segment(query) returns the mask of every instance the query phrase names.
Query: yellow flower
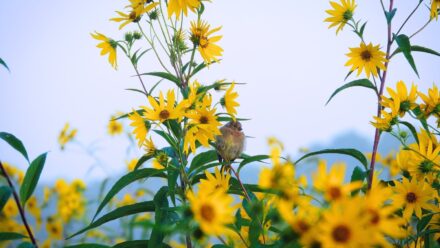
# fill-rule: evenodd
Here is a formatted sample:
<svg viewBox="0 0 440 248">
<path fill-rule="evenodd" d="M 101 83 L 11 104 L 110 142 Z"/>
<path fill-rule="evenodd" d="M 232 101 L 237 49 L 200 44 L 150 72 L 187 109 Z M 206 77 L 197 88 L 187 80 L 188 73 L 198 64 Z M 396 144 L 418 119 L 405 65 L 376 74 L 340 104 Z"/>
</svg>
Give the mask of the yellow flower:
<svg viewBox="0 0 440 248">
<path fill-rule="evenodd" d="M 293 165 L 289 163 L 283 164 L 276 164 L 271 168 L 263 168 L 260 173 L 258 185 L 263 189 L 270 189 L 283 190 L 295 186 L 295 170 Z"/>
<path fill-rule="evenodd" d="M 391 113 L 389 113 L 384 110 L 382 110 L 381 113 L 381 117 L 373 116 L 374 122 L 370 122 L 374 127 L 382 131 L 386 131 L 387 132 L 391 131 L 392 127 L 396 122 L 396 116 L 395 116 Z"/>
<path fill-rule="evenodd" d="M 157 148 L 156 148 L 154 143 L 153 142 L 152 138 L 150 136 L 150 139 L 147 139 L 144 144 L 147 157 L 148 156 L 154 156 L 157 151 Z"/>
<path fill-rule="evenodd" d="M 129 172 L 134 171 L 135 168 L 138 162 L 138 158 L 137 160 L 136 158 L 131 160 L 127 162 L 126 161 L 127 167 L 127 168 Z"/>
<path fill-rule="evenodd" d="M 431 18 L 434 19 L 434 17 L 437 21 L 438 19 L 438 10 L 440 7 L 440 1 L 438 0 L 431 0 Z"/>
<path fill-rule="evenodd" d="M 329 27 L 330 28 L 337 26 L 336 34 L 337 33 L 343 29 L 343 28 L 348 21 L 352 19 L 354 12 L 355 8 L 357 7 L 354 0 L 341 0 L 341 4 L 335 3 L 337 2 L 331 1 L 330 3 L 333 9 L 328 10 L 326 11 L 330 16 L 323 21 L 327 22 L 331 23 Z"/>
<path fill-rule="evenodd" d="M 131 8 L 129 14 L 128 14 L 118 11 L 115 12 L 120 16 L 118 17 L 112 18 L 109 20 L 117 22 L 123 22 L 119 27 L 119 29 L 121 29 L 131 22 L 136 23 L 140 21 L 141 17 L 143 14 L 148 12 L 157 6 L 160 3 L 154 3 L 148 4 L 146 7 L 145 5 L 149 1 L 143 0 L 130 0 L 130 5 L 126 6 L 130 8 Z"/>
<path fill-rule="evenodd" d="M 146 138 L 148 131 L 148 122 L 142 118 L 142 117 L 138 112 L 133 110 L 133 114 L 129 114 L 128 118 L 132 121 L 131 122 L 130 126 L 134 127 L 134 129 L 132 132 L 135 136 L 138 142 L 138 146 L 140 147 L 144 142 Z"/>
<path fill-rule="evenodd" d="M 27 210 L 28 210 L 31 215 L 35 218 L 37 225 L 37 229 L 40 229 L 41 223 L 42 223 L 41 210 L 38 204 L 37 198 L 35 196 L 31 196 L 27 202 L 26 203 Z"/>
<path fill-rule="evenodd" d="M 61 131 L 58 138 L 58 142 L 60 145 L 61 149 L 64 149 L 65 145 L 74 139 L 77 133 L 77 129 L 69 129 L 70 127 L 69 123 L 66 123 L 64 127 Z"/>
<path fill-rule="evenodd" d="M 159 98 L 159 102 L 151 96 L 148 97 L 148 99 L 152 107 L 153 108 L 141 107 L 145 110 L 144 115 L 148 120 L 154 121 L 158 121 L 163 122 L 167 120 L 178 119 L 182 117 L 183 115 L 181 108 L 181 105 L 175 106 L 175 95 L 174 90 L 169 90 L 167 93 L 167 101 L 166 103 L 162 92 L 160 92 Z"/>
<path fill-rule="evenodd" d="M 198 142 L 202 145 L 206 147 L 209 147 L 209 140 L 211 140 L 215 139 L 215 136 L 210 132 L 198 127 L 199 126 L 191 126 L 186 132 L 184 139 L 184 152 L 188 154 L 190 150 L 194 155 L 196 152 L 197 147 L 196 143 Z"/>
<path fill-rule="evenodd" d="M 396 86 L 397 91 L 395 91 L 391 88 L 388 87 L 387 90 L 391 98 L 382 97 L 382 106 L 388 108 L 392 109 L 392 114 L 397 114 L 402 118 L 406 112 L 413 109 L 417 107 L 416 101 L 417 99 L 417 87 L 413 83 L 409 93 L 404 81 L 399 81 Z M 397 111 L 396 113 L 393 111 Z M 398 109 L 397 107 L 398 104 Z"/>
<path fill-rule="evenodd" d="M 235 83 L 232 83 L 230 87 L 227 90 L 224 97 L 220 101 L 222 106 L 226 109 L 229 115 L 231 115 L 234 120 L 237 113 L 236 107 L 240 106 L 240 105 L 236 100 L 237 97 L 239 96 L 237 92 L 232 90 L 234 90 Z"/>
<path fill-rule="evenodd" d="M 427 140 L 420 139 L 419 144 L 415 143 L 408 146 L 413 150 L 407 151 L 412 153 L 408 162 L 408 170 L 411 174 L 421 180 L 423 178 L 430 179 L 429 177 L 433 176 L 433 172 L 434 173 L 439 170 L 440 158 L 439 154 L 440 150 L 440 146 L 435 146 L 431 139 Z"/>
<path fill-rule="evenodd" d="M 352 191 L 358 189 L 362 187 L 362 182 L 358 181 L 353 182 L 346 184 L 344 184 L 346 166 L 342 163 L 337 163 L 332 166 L 329 173 L 327 175 L 327 166 L 325 161 L 321 160 L 319 162 L 317 171 L 312 175 L 314 186 L 317 190 L 323 192 L 326 200 L 330 202 L 343 200 L 343 199 L 348 197 Z"/>
<path fill-rule="evenodd" d="M 101 49 L 101 55 L 109 54 L 108 60 L 111 65 L 116 69 L 117 69 L 117 61 L 116 54 L 117 42 L 111 39 L 100 33 L 96 32 L 94 33 L 96 34 L 91 34 L 92 37 L 97 40 L 102 41 L 96 46 Z"/>
<path fill-rule="evenodd" d="M 168 155 L 164 152 L 160 151 L 161 152 L 158 152 L 153 160 L 152 164 L 153 168 L 158 169 L 164 169 L 167 165 L 168 167 L 169 159 Z"/>
<path fill-rule="evenodd" d="M 364 214 L 359 205 L 359 199 L 356 198 L 349 201 L 338 203 L 331 206 L 331 208 L 324 212 L 322 221 L 319 226 L 319 238 L 323 248 L 363 247 L 370 247 L 371 243 L 371 236 L 369 235 L 369 231 L 366 227 L 370 216 Z"/>
<path fill-rule="evenodd" d="M 410 181 L 406 178 L 402 178 L 402 182 L 395 181 L 395 194 L 392 198 L 394 207 L 399 208 L 403 207 L 403 218 L 409 222 L 411 217 L 414 212 L 417 218 L 421 219 L 422 215 L 422 209 L 429 210 L 434 212 L 438 212 L 438 208 L 433 204 L 433 200 L 437 195 L 434 189 L 430 185 L 423 181 L 419 181 L 414 178 Z"/>
<path fill-rule="evenodd" d="M 125 194 L 121 200 L 117 203 L 117 206 L 120 207 L 133 204 L 137 202 L 136 201 L 131 194 Z"/>
<path fill-rule="evenodd" d="M 218 62 L 218 57 L 222 56 L 223 50 L 221 47 L 215 44 L 217 42 L 223 37 L 219 36 L 208 37 L 222 28 L 220 27 L 215 28 L 210 31 L 210 26 L 207 22 L 200 20 L 196 22 L 192 21 L 191 24 L 191 41 L 197 46 L 200 53 L 206 64 L 210 64 L 213 61 Z"/>
<path fill-rule="evenodd" d="M 11 218 L 11 219 L 18 215 L 19 212 L 15 201 L 11 198 L 9 198 L 9 199 L 4 206 L 2 212 L 7 218 Z"/>
<path fill-rule="evenodd" d="M 119 121 L 115 120 L 110 120 L 107 127 L 109 135 L 114 136 L 122 133 L 123 131 L 123 125 Z M 113 119 L 113 117 L 111 118 Z"/>
<path fill-rule="evenodd" d="M 231 177 L 230 173 L 225 173 L 224 171 L 220 171 L 216 166 L 214 175 L 207 171 L 205 171 L 206 179 L 202 179 L 201 178 L 199 187 L 201 192 L 202 190 L 204 194 L 211 194 L 220 191 L 227 193 L 227 192 L 229 188 L 229 181 Z"/>
<path fill-rule="evenodd" d="M 235 219 L 234 214 L 234 209 L 231 205 L 234 200 L 232 196 L 219 191 L 212 194 L 202 194 L 200 193 L 196 195 L 191 191 L 187 192 L 187 197 L 189 201 L 190 208 L 193 214 L 195 219 L 199 225 L 201 230 L 208 235 L 221 235 L 226 234 L 230 232 L 226 226 L 227 225 L 234 223 Z"/>
<path fill-rule="evenodd" d="M 418 93 L 419 95 L 422 99 L 424 103 L 425 104 L 421 104 L 421 107 L 424 111 L 427 117 L 428 116 L 432 113 L 439 114 L 440 112 L 440 93 L 438 87 L 434 83 L 433 87 L 428 90 L 428 95 L 426 95 L 420 92 Z"/>
<path fill-rule="evenodd" d="M 63 240 L 63 226 L 61 221 L 60 220 L 53 217 L 49 217 L 46 224 L 46 229 L 50 240 L 51 238 L 52 242 L 54 240 Z"/>
<path fill-rule="evenodd" d="M 172 15 L 176 15 L 176 19 L 180 19 L 180 18 L 182 11 L 184 15 L 187 16 L 188 10 L 188 9 L 193 12 L 195 12 L 197 8 L 199 8 L 201 4 L 201 0 L 169 0 L 168 5 L 168 18 L 171 18 Z"/>
<path fill-rule="evenodd" d="M 370 78 L 371 73 L 374 77 L 378 77 L 378 68 L 382 70 L 386 70 L 385 66 L 385 62 L 387 61 L 385 57 L 385 53 L 380 50 L 379 45 L 373 46 L 371 42 L 369 45 L 362 43 L 361 42 L 360 47 L 350 48 L 350 52 L 346 55 L 350 58 L 349 59 L 345 66 L 351 66 L 350 71 L 358 70 L 358 76 L 365 70 L 367 78 Z"/>
</svg>

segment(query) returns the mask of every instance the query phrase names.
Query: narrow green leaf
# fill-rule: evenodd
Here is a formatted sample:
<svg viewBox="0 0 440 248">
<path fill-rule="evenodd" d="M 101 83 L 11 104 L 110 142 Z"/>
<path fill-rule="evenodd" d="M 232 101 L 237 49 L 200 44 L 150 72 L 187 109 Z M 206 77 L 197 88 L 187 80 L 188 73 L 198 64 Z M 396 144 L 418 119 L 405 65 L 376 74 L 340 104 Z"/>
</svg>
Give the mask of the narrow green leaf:
<svg viewBox="0 0 440 248">
<path fill-rule="evenodd" d="M 358 166 L 356 166 L 353 171 L 351 178 L 351 182 L 359 181 L 363 182 L 366 177 L 366 172 L 361 168 Z"/>
<path fill-rule="evenodd" d="M 142 90 L 132 88 L 128 88 L 124 90 L 136 92 L 148 97 L 147 93 L 146 93 Z"/>
<path fill-rule="evenodd" d="M 399 123 L 405 125 L 411 132 L 412 136 L 413 136 L 417 143 L 418 145 L 419 143 L 418 135 L 416 129 L 411 123 L 403 121 L 399 121 Z"/>
<path fill-rule="evenodd" d="M 128 241 L 120 243 L 112 247 L 115 248 L 148 248 L 149 246 L 149 240 L 134 240 L 132 241 Z M 160 245 L 156 247 L 161 248 L 170 248 L 172 247 L 164 243 L 163 243 Z"/>
<path fill-rule="evenodd" d="M 139 75 L 147 75 L 154 76 L 169 80 L 169 81 L 173 82 L 178 86 L 179 86 L 180 88 L 181 84 L 178 78 L 175 76 L 169 73 L 165 72 L 151 72 L 147 73 L 143 73 Z"/>
<path fill-rule="evenodd" d="M 337 89 L 335 90 L 326 103 L 326 105 L 331 101 L 334 96 L 335 96 L 340 92 L 348 88 L 355 87 L 363 87 L 373 89 L 376 93 L 377 91 L 377 90 L 373 83 L 370 80 L 366 79 L 358 79 L 360 80 L 355 80 L 345 84 Z"/>
<path fill-rule="evenodd" d="M 160 225 L 167 222 L 168 220 L 168 212 L 167 207 L 168 209 L 169 205 L 167 197 L 168 192 L 168 188 L 167 186 L 163 186 L 156 194 L 154 197 L 155 215 L 155 225 L 152 230 L 150 238 L 148 245 L 150 247 L 160 247 L 165 237 L 165 235 L 160 229 Z"/>
<path fill-rule="evenodd" d="M 167 169 L 167 175 L 168 180 L 169 192 L 168 192 L 170 196 L 171 200 L 175 207 L 176 204 L 175 195 L 175 190 L 177 182 L 178 177 L 179 175 L 179 171 L 175 169 L 170 166 L 168 166 Z"/>
<path fill-rule="evenodd" d="M 146 162 L 153 158 L 155 156 L 153 155 L 144 155 L 138 160 L 137 164 L 136 164 L 134 169 L 135 171 Z"/>
<path fill-rule="evenodd" d="M 25 204 L 29 198 L 30 198 L 34 191 L 38 183 L 41 174 L 44 167 L 47 155 L 47 153 L 44 153 L 39 156 L 33 161 L 31 163 L 29 167 L 26 172 L 23 182 L 20 188 L 20 199 L 22 206 L 25 206 Z"/>
<path fill-rule="evenodd" d="M 395 8 L 390 11 L 391 12 L 385 11 L 385 13 L 386 19 L 388 24 L 390 24 L 396 13 L 397 9 Z"/>
<path fill-rule="evenodd" d="M 63 248 L 110 248 L 110 246 L 94 243 L 83 243 L 85 244 L 79 244 L 66 246 Z"/>
<path fill-rule="evenodd" d="M 411 53 L 411 46 L 409 37 L 403 34 L 399 35 L 395 38 L 395 39 L 399 47 L 399 48 L 403 53 L 405 57 L 415 72 L 418 77 L 420 77 L 419 76 L 413 57 Z"/>
<path fill-rule="evenodd" d="M 140 179 L 152 177 L 159 177 L 166 178 L 166 173 L 165 175 L 164 170 L 160 170 L 152 168 L 146 168 L 142 169 L 139 169 L 131 172 L 122 177 L 115 183 L 107 194 L 104 198 L 104 199 L 100 204 L 92 220 L 93 221 L 98 215 L 110 200 L 121 190 L 128 185 Z"/>
<path fill-rule="evenodd" d="M 10 70 L 6 63 L 3 59 L 0 58 L 0 64 L 4 66 L 9 72 Z"/>
<path fill-rule="evenodd" d="M 32 243 L 28 242 L 23 242 L 16 247 L 18 248 L 35 248 L 35 247 Z"/>
<path fill-rule="evenodd" d="M 28 237 L 21 234 L 12 232 L 0 232 L 0 242 L 2 241 L 6 241 L 22 239 L 26 238 Z"/>
<path fill-rule="evenodd" d="M 157 88 L 156 87 L 164 80 L 163 79 L 159 80 L 154 86 L 153 84 L 153 88 L 152 86 L 149 92 L 149 95 L 152 95 L 153 91 Z"/>
<path fill-rule="evenodd" d="M 248 157 L 242 160 L 243 161 L 239 164 L 238 171 L 239 173 L 240 171 L 244 166 L 253 162 L 258 162 L 256 161 L 262 162 L 262 160 L 265 160 L 269 158 L 271 156 L 265 155 L 257 155 L 249 157 Z"/>
<path fill-rule="evenodd" d="M 175 149 L 178 150 L 177 144 L 174 138 L 163 131 L 161 130 L 153 130 L 154 132 L 158 134 L 165 139 L 168 143 L 169 144 Z"/>
<path fill-rule="evenodd" d="M 355 149 L 347 148 L 348 149 L 342 148 L 344 149 L 326 149 L 314 152 L 309 153 L 303 156 L 294 163 L 297 164 L 306 158 L 317 155 L 324 154 L 341 154 L 350 156 L 356 159 L 364 166 L 365 170 L 368 170 L 368 163 L 366 158 L 363 154 L 363 153 Z"/>
<path fill-rule="evenodd" d="M 27 161 L 29 162 L 29 160 L 27 152 L 22 142 L 17 138 L 13 135 L 9 133 L 4 132 L 0 132 L 0 138 L 7 142 L 8 144 L 24 156 Z"/>
<path fill-rule="evenodd" d="M 424 46 L 411 45 L 411 51 L 414 52 L 421 52 L 437 56 L 440 56 L 440 53 L 436 51 L 429 48 L 423 47 Z M 397 48 L 392 54 L 390 57 L 392 57 L 397 54 L 402 53 L 402 50 L 399 48 Z"/>
<path fill-rule="evenodd" d="M 423 127 L 427 132 L 429 134 L 431 133 L 429 129 L 429 125 L 428 125 L 427 121 L 423 112 L 420 108 L 420 106 L 418 106 L 412 110 L 412 112 L 417 118 L 419 120 Z"/>
<path fill-rule="evenodd" d="M 93 221 L 90 225 L 85 228 L 82 229 L 69 237 L 67 238 L 70 239 L 89 230 L 93 229 L 102 225 L 106 223 L 117 219 L 135 214 L 147 212 L 152 212 L 155 210 L 155 206 L 154 202 L 150 201 L 144 201 L 146 202 L 142 202 L 130 205 L 123 206 L 112 211 L 111 212 L 106 214 L 95 221 Z"/>
<path fill-rule="evenodd" d="M 362 37 L 363 36 L 367 22 L 365 22 L 361 27 L 359 31 L 359 33 Z"/>
<path fill-rule="evenodd" d="M 2 212 L 3 208 L 7 202 L 12 193 L 11 189 L 7 186 L 1 186 L 0 189 L 0 213 Z"/>
<path fill-rule="evenodd" d="M 192 159 L 191 164 L 189 168 L 189 173 L 190 173 L 197 168 L 201 167 L 202 166 L 218 160 L 217 151 L 215 150 L 210 150 L 198 154 Z"/>
</svg>

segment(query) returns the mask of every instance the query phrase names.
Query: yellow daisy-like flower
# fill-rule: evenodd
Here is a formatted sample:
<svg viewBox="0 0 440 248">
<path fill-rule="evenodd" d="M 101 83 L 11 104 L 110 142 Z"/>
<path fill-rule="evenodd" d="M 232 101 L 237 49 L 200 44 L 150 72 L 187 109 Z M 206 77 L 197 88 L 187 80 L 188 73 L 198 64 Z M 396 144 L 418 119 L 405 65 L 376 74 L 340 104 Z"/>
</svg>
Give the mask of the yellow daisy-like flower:
<svg viewBox="0 0 440 248">
<path fill-rule="evenodd" d="M 74 139 L 77 133 L 77 129 L 70 129 L 70 127 L 69 123 L 66 123 L 64 127 L 61 131 L 58 138 L 58 143 L 59 143 L 62 150 L 64 149 L 65 145 Z"/>
<path fill-rule="evenodd" d="M 221 105 L 226 109 L 229 115 L 231 115 L 234 120 L 237 113 L 236 107 L 240 106 L 240 105 L 236 100 L 237 97 L 238 99 L 238 92 L 234 91 L 234 89 L 235 83 L 232 83 L 230 87 L 227 90 L 224 97 L 220 100 Z"/>
<path fill-rule="evenodd" d="M 109 54 L 108 59 L 109 63 L 116 69 L 117 69 L 117 56 L 116 58 L 117 52 L 116 51 L 117 46 L 117 42 L 112 39 L 107 37 L 101 33 L 95 32 L 95 34 L 92 33 L 91 36 L 95 39 L 101 41 L 97 46 L 97 47 L 101 49 L 101 55 L 104 55 Z"/>
<path fill-rule="evenodd" d="M 117 22 L 123 22 L 119 27 L 119 29 L 121 29 L 130 23 L 135 23 L 139 22 L 141 18 L 144 13 L 147 13 L 158 5 L 160 3 L 153 3 L 149 4 L 146 6 L 144 5 L 148 2 L 144 0 L 130 0 L 130 5 L 126 7 L 132 8 L 128 14 L 118 11 L 115 12 L 120 16 L 118 17 L 112 18 L 109 20 Z"/>
<path fill-rule="evenodd" d="M 367 228 L 367 224 L 369 220 L 369 216 L 363 213 L 362 209 L 360 206 L 360 201 L 357 197 L 343 202 L 332 205 L 331 208 L 324 212 L 322 221 L 319 226 L 320 231 L 318 239 L 320 239 L 322 247 L 327 248 L 365 247 L 369 247 L 372 243 L 371 237 Z"/>
<path fill-rule="evenodd" d="M 398 111 L 398 116 L 403 117 L 407 111 L 414 109 L 419 105 L 416 104 L 417 96 L 417 87 L 413 83 L 409 92 L 404 82 L 403 81 L 399 81 L 396 86 L 396 91 L 388 87 L 387 90 L 390 96 L 390 98 L 382 97 L 382 106 L 393 109 L 393 111 L 397 111 L 396 105 L 399 104 Z"/>
<path fill-rule="evenodd" d="M 172 17 L 174 14 L 179 21 L 182 11 L 185 16 L 187 16 L 189 10 L 193 12 L 195 12 L 197 8 L 199 8 L 201 4 L 201 0 L 169 0 L 168 3 L 168 18 Z"/>
<path fill-rule="evenodd" d="M 374 127 L 382 131 L 386 131 L 387 132 L 391 131 L 392 126 L 396 123 L 396 117 L 391 113 L 389 113 L 384 110 L 382 110 L 381 113 L 381 117 L 373 116 L 374 120 L 373 122 L 370 122 Z"/>
<path fill-rule="evenodd" d="M 210 194 L 204 194 L 200 193 L 196 195 L 191 191 L 187 192 L 187 197 L 189 201 L 190 208 L 194 216 L 195 221 L 199 224 L 200 228 L 205 234 L 210 235 L 221 235 L 230 233 L 230 230 L 225 226 L 231 224 L 235 222 L 234 212 L 234 207 L 231 206 L 234 200 L 232 196 L 220 191 Z"/>
<path fill-rule="evenodd" d="M 53 241 L 54 240 L 63 240 L 63 226 L 61 220 L 53 217 L 49 217 L 47 220 L 46 226 L 46 230 L 50 239 Z"/>
<path fill-rule="evenodd" d="M 333 9 L 331 9 L 326 11 L 330 16 L 323 21 L 327 22 L 331 22 L 330 23 L 329 29 L 330 28 L 337 26 L 336 34 L 337 32 L 337 35 L 339 31 L 342 30 L 345 25 L 348 21 L 352 19 L 354 12 L 355 8 L 357 7 L 354 0 L 341 0 L 341 4 L 337 3 L 338 2 L 331 1 L 330 3 Z"/>
<path fill-rule="evenodd" d="M 408 151 L 412 153 L 411 158 L 408 162 L 411 175 L 417 176 L 420 180 L 439 170 L 440 158 L 439 154 L 440 150 L 440 146 L 434 146 L 433 142 L 429 139 L 430 140 L 419 140 L 419 144 L 416 143 L 409 146 L 415 151 Z"/>
<path fill-rule="evenodd" d="M 157 149 L 151 137 L 149 138 L 151 139 L 146 139 L 145 143 L 144 143 L 146 155 L 149 156 L 153 156 L 157 151 Z"/>
<path fill-rule="evenodd" d="M 229 187 L 229 181 L 231 177 L 230 173 L 225 173 L 224 171 L 220 171 L 216 166 L 214 175 L 207 171 L 205 171 L 206 179 L 201 179 L 199 189 L 200 187 L 200 191 L 203 191 L 203 194 L 211 194 L 217 192 L 217 191 L 221 191 L 225 193 L 228 191 Z"/>
<path fill-rule="evenodd" d="M 419 181 L 414 178 L 410 181 L 406 178 L 402 178 L 402 182 L 395 181 L 395 194 L 392 198 L 394 207 L 399 208 L 404 207 L 403 213 L 403 217 L 406 221 L 410 221 L 413 212 L 420 220 L 422 216 L 422 209 L 429 210 L 434 212 L 438 212 L 438 208 L 433 204 L 433 200 L 437 197 L 437 193 L 435 191 L 430 185 L 423 181 Z"/>
<path fill-rule="evenodd" d="M 421 108 L 422 108 L 426 116 L 429 116 L 431 113 L 438 114 L 440 113 L 440 93 L 438 88 L 437 85 L 433 85 L 433 87 L 428 90 L 428 95 L 426 95 L 420 92 L 418 94 L 421 98 L 425 104 L 421 104 Z"/>
<path fill-rule="evenodd" d="M 341 163 L 334 164 L 331 168 L 329 173 L 327 173 L 327 166 L 325 160 L 318 161 L 319 162 L 317 171 L 312 175 L 314 186 L 317 190 L 324 193 L 324 197 L 327 201 L 331 202 L 338 201 L 342 200 L 348 197 L 353 190 L 356 190 L 362 187 L 362 182 L 358 181 L 352 182 L 344 185 L 345 173 L 346 165 Z"/>
<path fill-rule="evenodd" d="M 215 137 L 212 133 L 207 131 L 204 129 L 200 128 L 197 126 L 191 126 L 186 132 L 184 139 L 184 149 L 185 153 L 189 153 L 190 150 L 194 155 L 196 152 L 197 147 L 196 144 L 198 142 L 205 147 L 209 147 L 209 140 L 211 140 L 215 139 Z"/>
<path fill-rule="evenodd" d="M 362 43 L 361 42 L 360 47 L 350 48 L 350 53 L 346 54 L 349 58 L 349 59 L 345 66 L 349 66 L 351 67 L 350 71 L 358 70 L 358 77 L 364 70 L 368 79 L 372 73 L 373 77 L 378 77 L 378 69 L 382 70 L 386 70 L 385 64 L 386 60 L 384 52 L 380 50 L 379 45 L 373 46 L 371 42 L 369 45 Z"/>
<path fill-rule="evenodd" d="M 134 127 L 133 133 L 138 142 L 138 146 L 140 147 L 144 142 L 146 138 L 149 129 L 148 124 L 149 124 L 138 112 L 133 110 L 133 114 L 129 114 L 128 118 L 132 121 L 131 122 L 130 126 Z"/>
<path fill-rule="evenodd" d="M 434 19 L 434 17 L 437 21 L 438 19 L 438 10 L 440 7 L 440 0 L 431 0 L 431 18 Z"/>
<path fill-rule="evenodd" d="M 148 97 L 148 99 L 152 107 L 153 108 L 146 107 L 142 107 L 145 111 L 144 116 L 149 120 L 154 121 L 158 121 L 163 122 L 167 120 L 178 119 L 182 117 L 183 115 L 180 105 L 175 106 L 176 101 L 175 100 L 175 95 L 174 90 L 169 90 L 167 93 L 167 101 L 166 103 L 162 92 L 160 92 L 159 98 L 159 102 L 151 96 Z"/>
<path fill-rule="evenodd" d="M 207 22 L 200 20 L 196 21 L 198 22 L 192 21 L 191 24 L 191 41 L 197 46 L 200 53 L 206 64 L 209 64 L 214 61 L 218 63 L 218 57 L 222 56 L 223 50 L 220 46 L 214 44 L 220 40 L 221 40 L 222 36 L 217 36 L 209 37 L 214 33 L 220 30 L 221 26 L 210 30 L 210 26 Z"/>
<path fill-rule="evenodd" d="M 110 120 L 107 126 L 108 134 L 112 136 L 114 136 L 122 133 L 123 131 L 123 127 L 122 123 L 116 120 Z M 111 118 L 114 119 L 114 117 Z"/>
</svg>

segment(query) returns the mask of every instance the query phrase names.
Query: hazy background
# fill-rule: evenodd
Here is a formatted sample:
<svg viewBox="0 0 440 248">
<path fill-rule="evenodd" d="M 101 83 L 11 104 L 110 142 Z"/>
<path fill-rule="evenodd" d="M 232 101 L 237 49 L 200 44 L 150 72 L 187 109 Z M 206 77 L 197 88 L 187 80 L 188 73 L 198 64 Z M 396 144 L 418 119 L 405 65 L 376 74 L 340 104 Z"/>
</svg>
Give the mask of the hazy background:
<svg viewBox="0 0 440 248">
<path fill-rule="evenodd" d="M 108 137 L 106 126 L 111 115 L 118 111 L 128 111 L 146 103 L 141 95 L 123 90 L 127 88 L 139 88 L 139 82 L 130 76 L 134 73 L 128 62 L 119 54 L 119 70 L 113 70 L 107 61 L 107 57 L 101 57 L 90 34 L 96 30 L 116 39 L 121 38 L 124 32 L 136 28 L 132 24 L 119 33 L 118 24 L 107 21 L 115 15 L 114 10 L 120 10 L 128 3 L 114 0 L 74 1 L 41 0 L 37 1 L 0 1 L 0 57 L 7 61 L 12 73 L 0 68 L 0 130 L 13 133 L 24 142 L 32 158 L 45 151 L 50 151 L 42 180 L 50 181 L 57 177 L 94 179 L 125 170 L 126 148 L 127 142 L 125 137 Z M 370 147 L 374 130 L 369 123 L 376 108 L 376 98 L 372 92 L 364 89 L 352 89 L 341 94 L 325 107 L 325 102 L 334 89 L 342 85 L 347 71 L 345 64 L 348 47 L 359 46 L 359 41 L 347 28 L 336 37 L 335 29 L 327 30 L 325 10 L 329 8 L 328 1 L 281 0 L 277 1 L 214 0 L 207 7 L 205 19 L 214 26 L 223 25 L 221 32 L 224 36 L 220 43 L 225 51 L 221 64 L 213 66 L 198 77 L 205 83 L 225 78 L 248 84 L 238 88 L 240 95 L 239 116 L 253 118 L 243 126 L 246 134 L 256 138 L 247 140 L 247 153 L 251 154 L 267 152 L 266 140 L 267 136 L 276 136 L 284 142 L 290 154 L 294 155 L 299 147 L 348 147 L 350 143 L 342 142 L 336 136 L 343 134 L 346 141 L 353 141 L 353 148 L 362 143 L 362 147 Z M 394 86 L 399 79 L 418 84 L 420 89 L 426 89 L 440 79 L 440 58 L 422 54 L 414 54 L 421 78 L 417 78 L 401 54 L 391 63 L 388 84 Z M 354 17 L 369 21 L 365 33 L 368 41 L 385 46 L 386 28 L 379 1 L 360 1 Z M 84 145 L 95 141 L 99 149 L 97 155 L 107 167 L 106 172 L 100 169 L 88 170 L 94 160 L 83 153 L 78 146 L 73 146 L 65 153 L 60 152 L 57 142 L 58 133 L 66 121 L 79 130 L 78 138 Z M 413 44 L 425 46 L 440 51 L 439 22 L 432 24 L 422 33 L 414 38 Z M 0 141 L 0 159 L 25 168 L 24 160 L 4 143 Z M 427 20 L 430 11 L 423 6 L 402 33 L 411 34 Z M 394 22 L 399 25 L 419 1 L 413 0 L 397 1 L 398 11 Z M 158 70 L 157 62 L 152 56 L 148 56 L 139 67 L 142 72 Z M 147 84 L 155 84 L 156 79 L 146 78 Z"/>
</svg>

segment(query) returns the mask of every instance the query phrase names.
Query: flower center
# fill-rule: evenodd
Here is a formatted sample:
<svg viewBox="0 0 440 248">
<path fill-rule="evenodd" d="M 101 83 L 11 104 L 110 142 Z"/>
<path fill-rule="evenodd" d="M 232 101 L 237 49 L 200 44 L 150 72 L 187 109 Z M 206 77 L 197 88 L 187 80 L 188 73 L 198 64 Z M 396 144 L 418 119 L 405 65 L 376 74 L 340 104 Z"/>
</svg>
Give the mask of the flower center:
<svg viewBox="0 0 440 248">
<path fill-rule="evenodd" d="M 340 198 L 342 194 L 342 193 L 339 187 L 330 187 L 329 190 L 329 194 L 331 198 L 332 199 L 334 200 Z"/>
<path fill-rule="evenodd" d="M 169 111 L 167 110 L 163 110 L 159 113 L 159 117 L 162 119 L 168 119 L 170 115 Z"/>
<path fill-rule="evenodd" d="M 424 173 L 428 173 L 432 171 L 434 165 L 433 162 L 429 161 L 430 160 L 426 160 L 422 162 L 419 166 L 419 170 Z"/>
<path fill-rule="evenodd" d="M 210 222 L 214 219 L 215 215 L 214 209 L 209 205 L 203 205 L 200 210 L 201 215 L 203 219 L 209 222 Z"/>
<path fill-rule="evenodd" d="M 307 232 L 310 228 L 309 224 L 301 220 L 297 222 L 297 226 L 300 232 L 303 233 Z"/>
<path fill-rule="evenodd" d="M 372 56 L 371 52 L 367 50 L 366 50 L 362 52 L 361 55 L 362 60 L 367 61 L 365 62 L 369 62 L 371 60 Z"/>
<path fill-rule="evenodd" d="M 351 10 L 347 10 L 343 13 L 343 17 L 345 21 L 346 21 L 350 20 L 353 16 L 353 12 Z"/>
<path fill-rule="evenodd" d="M 377 211 L 370 209 L 368 211 L 371 216 L 370 223 L 374 225 L 378 224 L 380 220 L 380 217 Z"/>
<path fill-rule="evenodd" d="M 208 124 L 209 120 L 206 116 L 201 116 L 199 120 L 201 124 Z"/>
<path fill-rule="evenodd" d="M 406 199 L 408 203 L 412 203 L 416 202 L 417 198 L 416 194 L 412 192 L 409 192 L 408 194 L 407 192 Z"/>
<path fill-rule="evenodd" d="M 344 243 L 348 241 L 350 238 L 351 234 L 350 230 L 347 226 L 343 225 L 338 225 L 333 229 L 332 236 L 335 241 L 340 243 Z"/>
</svg>

